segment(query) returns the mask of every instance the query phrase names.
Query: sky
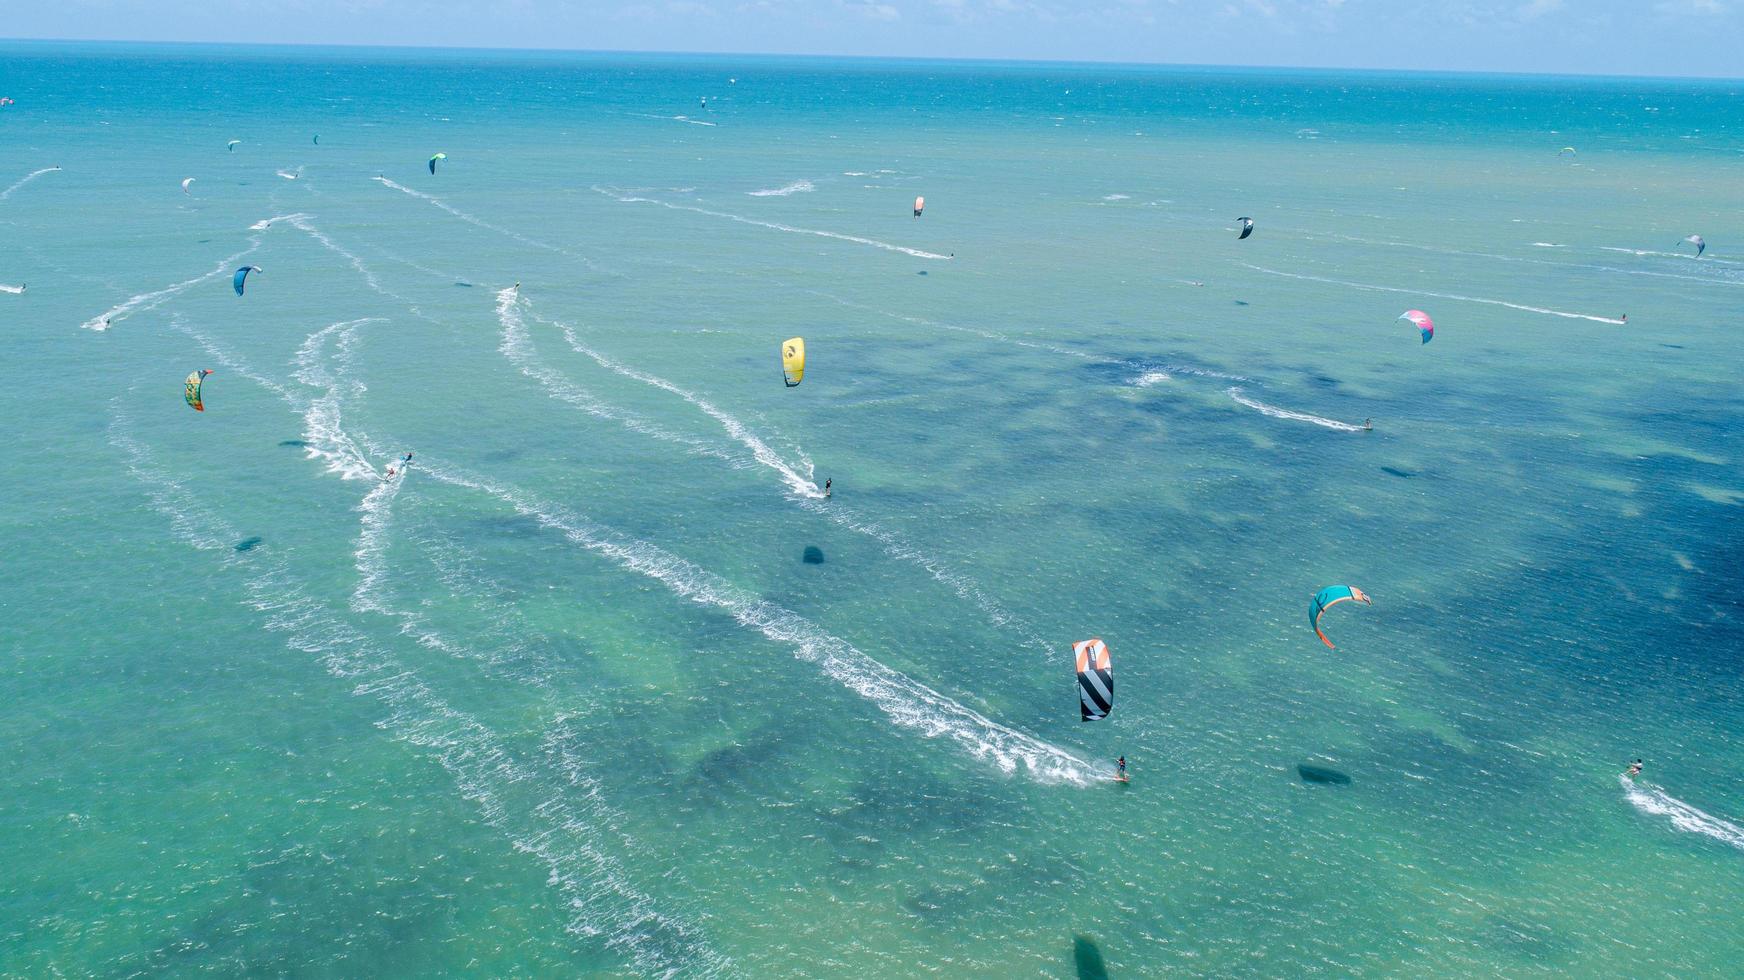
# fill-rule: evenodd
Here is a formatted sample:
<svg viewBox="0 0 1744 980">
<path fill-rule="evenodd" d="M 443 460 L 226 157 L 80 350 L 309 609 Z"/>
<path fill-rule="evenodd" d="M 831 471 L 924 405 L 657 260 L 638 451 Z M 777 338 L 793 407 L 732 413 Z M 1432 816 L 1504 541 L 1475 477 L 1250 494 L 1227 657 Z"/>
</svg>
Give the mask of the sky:
<svg viewBox="0 0 1744 980">
<path fill-rule="evenodd" d="M 1655 75 L 1744 77 L 1744 0 L 627 0 L 22 0 L 8 4 L 0 31 L 11 38 L 284 43 L 802 54 Z"/>
</svg>

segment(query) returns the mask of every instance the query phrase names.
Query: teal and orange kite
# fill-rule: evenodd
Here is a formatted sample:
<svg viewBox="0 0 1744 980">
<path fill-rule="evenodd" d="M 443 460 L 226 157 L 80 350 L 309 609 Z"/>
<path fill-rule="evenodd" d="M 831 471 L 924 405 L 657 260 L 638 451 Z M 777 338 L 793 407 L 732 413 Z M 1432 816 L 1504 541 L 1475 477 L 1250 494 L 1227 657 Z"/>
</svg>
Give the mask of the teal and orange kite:
<svg viewBox="0 0 1744 980">
<path fill-rule="evenodd" d="M 1359 601 L 1365 604 L 1371 604 L 1370 598 L 1357 587 L 1345 585 L 1338 585 L 1325 588 L 1316 593 L 1311 603 L 1310 612 L 1311 625 L 1319 638 L 1329 648 L 1336 648 L 1319 628 L 1318 623 L 1325 610 L 1339 603 L 1352 600 Z"/>
</svg>

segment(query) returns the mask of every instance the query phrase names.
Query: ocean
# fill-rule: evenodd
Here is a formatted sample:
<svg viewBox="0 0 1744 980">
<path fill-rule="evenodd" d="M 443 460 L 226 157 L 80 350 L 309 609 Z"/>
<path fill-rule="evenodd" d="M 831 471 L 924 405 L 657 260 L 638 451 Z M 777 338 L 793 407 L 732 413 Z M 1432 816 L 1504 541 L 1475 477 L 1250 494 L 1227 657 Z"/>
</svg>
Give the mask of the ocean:
<svg viewBox="0 0 1744 980">
<path fill-rule="evenodd" d="M 1744 610 L 1741 601 L 1744 82 L 921 61 L 7 42 L 1 46 L 0 285 L 5 342 L 0 762 L 0 971 L 11 975 L 1124 976 L 1722 976 L 1744 972 Z M 1107 720 L 1081 723 L 1070 644 L 1094 636 L 1111 648 L 1117 692 Z M 1326 648 L 1307 622 L 1310 596 L 1339 583 L 1372 597 L 1325 613 Z M 804 383 L 782 385 L 779 346 L 806 339 Z M 184 377 L 209 368 L 199 414 L 183 403 Z M 1431 344 L 1399 315 L 1412 308 L 1435 318 Z"/>
</svg>

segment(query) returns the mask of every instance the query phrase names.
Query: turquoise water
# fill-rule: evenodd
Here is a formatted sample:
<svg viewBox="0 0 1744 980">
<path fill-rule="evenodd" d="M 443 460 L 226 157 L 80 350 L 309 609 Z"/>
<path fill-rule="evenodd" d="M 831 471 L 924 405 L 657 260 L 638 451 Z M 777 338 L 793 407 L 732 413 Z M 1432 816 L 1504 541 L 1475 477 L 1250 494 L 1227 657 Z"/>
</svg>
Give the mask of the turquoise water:
<svg viewBox="0 0 1744 980">
<path fill-rule="evenodd" d="M 1744 108 L 1739 83 L 761 59 L 12 44 L 0 49 L 0 281 L 7 359 L 0 782 L 0 968 L 25 975 L 183 973 L 865 976 L 1331 975 L 1732 975 L 1744 970 L 1744 713 L 1738 312 L 1744 296 Z M 1094 634 L 1114 651 L 1118 703 L 1107 722 L 1079 723 L 1068 645 Z M 1375 601 L 1328 612 L 1329 651 L 1305 623 L 1314 590 L 1348 581 Z M 804 385 L 782 388 L 776 346 L 801 334 L 811 350 Z M 181 403 L 183 377 L 211 367 L 203 415 Z M 1437 320 L 1432 345 L 1395 317 L 1416 306 Z M 228 278 L 244 262 L 263 268 L 238 299 Z M 1710 242 L 1700 261 L 1673 246 L 1693 232 Z M 1106 781 L 1124 752 L 1132 785 Z"/>
</svg>

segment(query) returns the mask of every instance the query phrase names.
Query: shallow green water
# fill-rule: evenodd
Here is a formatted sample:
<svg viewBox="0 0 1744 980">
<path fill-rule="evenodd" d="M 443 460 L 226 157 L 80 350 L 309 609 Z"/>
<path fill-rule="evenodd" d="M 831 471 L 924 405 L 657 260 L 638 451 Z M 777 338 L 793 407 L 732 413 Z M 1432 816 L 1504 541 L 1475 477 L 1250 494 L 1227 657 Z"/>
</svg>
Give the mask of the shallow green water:
<svg viewBox="0 0 1744 980">
<path fill-rule="evenodd" d="M 1036 66 L 12 44 L 0 60 L 0 218 L 6 335 L 4 566 L 0 966 L 22 973 L 1077 975 L 1092 944 L 1112 974 L 1723 975 L 1740 970 L 1744 855 L 1738 560 L 1741 251 L 1740 114 L 1736 84 Z M 1095 634 L 1114 650 L 1118 705 L 1106 723 L 1078 723 L 1068 644 Z M 1335 581 L 1360 585 L 1375 605 L 1328 613 L 1329 651 L 1304 622 L 1308 596 Z M 799 333 L 811 351 L 803 386 L 780 386 L 777 343 Z M 202 415 L 181 404 L 181 378 L 212 367 Z M 1432 345 L 1394 317 L 1415 306 L 1436 317 Z M 1641 755 L 1649 781 L 1626 788 L 1616 772 Z M 1711 245 L 1698 262 L 1672 244 L 1699 231 Z M 261 266 L 238 299 L 230 271 Z M 1105 782 L 1123 752 L 1134 783 Z"/>
</svg>

